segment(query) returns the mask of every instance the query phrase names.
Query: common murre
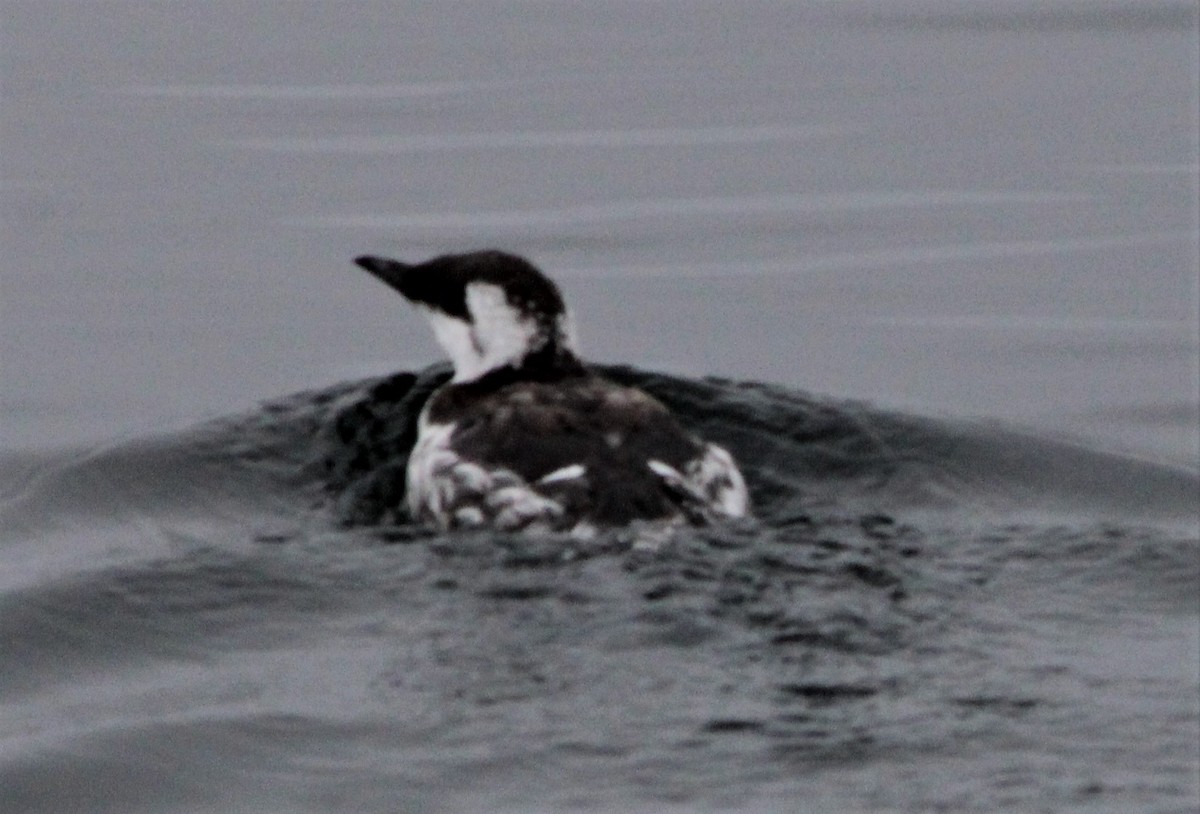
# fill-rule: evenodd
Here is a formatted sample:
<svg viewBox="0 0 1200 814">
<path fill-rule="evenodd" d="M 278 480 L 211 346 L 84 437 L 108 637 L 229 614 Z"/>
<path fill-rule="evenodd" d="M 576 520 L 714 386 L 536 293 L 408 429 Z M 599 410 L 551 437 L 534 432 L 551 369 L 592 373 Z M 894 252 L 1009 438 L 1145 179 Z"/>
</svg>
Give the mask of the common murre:
<svg viewBox="0 0 1200 814">
<path fill-rule="evenodd" d="M 490 528 L 508 531 L 563 532 L 585 537 L 602 527 L 618 527 L 641 521 L 675 523 L 747 515 L 748 495 L 744 479 L 728 452 L 687 432 L 663 404 L 638 389 L 617 385 L 588 370 L 576 354 L 572 322 L 558 287 L 527 260 L 498 250 L 441 256 L 413 265 L 382 257 L 361 256 L 354 262 L 400 293 L 424 313 L 454 366 L 453 378 L 432 394 L 420 413 L 417 439 L 406 470 L 407 507 L 415 520 L 435 522 L 441 529 Z"/>
</svg>

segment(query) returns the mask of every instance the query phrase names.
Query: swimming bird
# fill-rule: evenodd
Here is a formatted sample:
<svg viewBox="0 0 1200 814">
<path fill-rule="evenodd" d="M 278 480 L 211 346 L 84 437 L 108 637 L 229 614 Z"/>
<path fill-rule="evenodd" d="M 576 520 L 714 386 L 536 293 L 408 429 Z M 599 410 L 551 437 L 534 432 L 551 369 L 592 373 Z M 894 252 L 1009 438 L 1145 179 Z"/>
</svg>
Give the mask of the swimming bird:
<svg viewBox="0 0 1200 814">
<path fill-rule="evenodd" d="M 414 265 L 378 256 L 359 256 L 355 262 L 408 300 L 427 317 L 454 370 L 451 380 L 432 393 L 419 415 L 417 439 L 406 468 L 406 502 L 412 517 L 444 529 L 487 528 L 505 531 L 564 532 L 586 539 L 600 529 L 645 522 L 675 524 L 746 516 L 749 502 L 745 480 L 728 452 L 689 433 L 662 403 L 639 389 L 618 385 L 593 372 L 577 355 L 572 319 L 557 285 L 524 257 L 491 250 L 439 256 Z"/>
</svg>

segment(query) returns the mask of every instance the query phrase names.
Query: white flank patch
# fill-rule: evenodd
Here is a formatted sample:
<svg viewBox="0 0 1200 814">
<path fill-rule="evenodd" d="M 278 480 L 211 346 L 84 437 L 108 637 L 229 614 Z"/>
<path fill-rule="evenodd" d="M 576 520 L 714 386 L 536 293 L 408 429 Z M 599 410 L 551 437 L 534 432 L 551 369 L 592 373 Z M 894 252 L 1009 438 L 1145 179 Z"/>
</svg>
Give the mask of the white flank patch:
<svg viewBox="0 0 1200 814">
<path fill-rule="evenodd" d="M 709 509 L 729 517 L 742 517 L 747 514 L 749 506 L 748 492 L 744 479 L 729 453 L 719 446 L 710 443 L 705 445 L 703 455 L 687 464 L 685 474 L 660 460 L 650 460 L 646 463 L 652 471 L 673 487 L 685 492 Z"/>
<path fill-rule="evenodd" d="M 454 424 L 431 424 L 422 413 L 419 421 L 418 438 L 408 462 L 406 474 L 407 502 L 410 513 L 414 518 L 421 517 L 425 511 L 440 519 L 445 516 L 443 498 L 440 493 L 436 473 L 444 467 L 441 459 L 452 454 L 449 450 L 449 440 L 454 428 Z"/>
<path fill-rule="evenodd" d="M 513 472 L 505 468 L 490 469 L 460 457 L 450 446 L 455 424 L 432 424 L 423 413 L 419 422 L 417 442 L 410 456 L 407 471 L 407 501 L 409 510 L 414 519 L 435 521 L 442 529 L 491 525 L 500 530 L 534 529 L 540 522 L 547 527 L 563 515 L 563 505 L 538 493 Z M 585 467 L 574 465 L 549 473 L 563 480 L 583 474 Z"/>
<path fill-rule="evenodd" d="M 689 471 L 690 478 L 704 494 L 710 496 L 712 507 L 731 517 L 742 517 L 747 514 L 749 506 L 748 491 L 743 477 L 729 453 L 717 444 L 707 443 L 703 457 L 696 462 L 694 471 Z"/>
</svg>

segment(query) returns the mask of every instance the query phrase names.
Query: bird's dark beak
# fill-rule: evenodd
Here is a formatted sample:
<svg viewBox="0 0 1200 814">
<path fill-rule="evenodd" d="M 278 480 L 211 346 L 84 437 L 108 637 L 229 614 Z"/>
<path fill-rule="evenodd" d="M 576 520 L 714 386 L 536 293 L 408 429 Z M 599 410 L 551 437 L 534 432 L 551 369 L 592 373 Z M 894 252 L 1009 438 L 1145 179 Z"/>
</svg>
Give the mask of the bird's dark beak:
<svg viewBox="0 0 1200 814">
<path fill-rule="evenodd" d="M 412 266 L 387 258 L 366 255 L 355 258 L 354 262 L 380 280 L 405 296 L 409 296 L 405 284 L 406 279 L 411 280 Z"/>
</svg>

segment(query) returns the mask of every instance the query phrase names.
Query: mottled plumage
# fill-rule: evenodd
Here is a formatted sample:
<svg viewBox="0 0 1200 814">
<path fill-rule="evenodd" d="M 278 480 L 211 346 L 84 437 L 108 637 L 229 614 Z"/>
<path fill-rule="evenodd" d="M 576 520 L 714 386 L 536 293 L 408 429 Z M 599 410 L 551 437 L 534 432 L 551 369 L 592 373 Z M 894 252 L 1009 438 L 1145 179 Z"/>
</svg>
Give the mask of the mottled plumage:
<svg viewBox="0 0 1200 814">
<path fill-rule="evenodd" d="M 638 521 L 700 521 L 720 516 L 739 517 L 748 512 L 745 481 L 727 452 L 688 433 L 662 404 L 642 391 L 614 384 L 592 373 L 575 355 L 570 319 L 557 287 L 524 259 L 495 251 L 445 256 L 414 266 L 367 256 L 356 261 L 426 312 L 455 366 L 455 377 L 432 395 L 421 413 L 417 441 L 407 469 L 407 501 L 413 517 L 447 528 L 487 527 L 508 530 L 568 531 L 579 534 Z"/>
</svg>

